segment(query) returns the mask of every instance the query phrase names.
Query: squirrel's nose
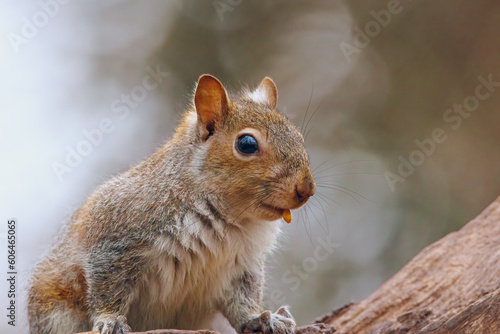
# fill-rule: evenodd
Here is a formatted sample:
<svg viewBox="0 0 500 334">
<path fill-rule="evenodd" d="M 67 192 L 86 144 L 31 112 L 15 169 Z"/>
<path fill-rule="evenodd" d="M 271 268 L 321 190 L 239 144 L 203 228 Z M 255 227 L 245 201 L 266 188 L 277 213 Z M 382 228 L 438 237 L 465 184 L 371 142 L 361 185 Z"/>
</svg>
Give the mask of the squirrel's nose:
<svg viewBox="0 0 500 334">
<path fill-rule="evenodd" d="M 313 195 L 314 195 L 316 188 L 312 175 L 308 174 L 310 175 L 305 176 L 302 180 L 297 183 L 296 187 L 296 191 L 297 197 L 300 203 L 304 203 L 306 201 Z"/>
</svg>

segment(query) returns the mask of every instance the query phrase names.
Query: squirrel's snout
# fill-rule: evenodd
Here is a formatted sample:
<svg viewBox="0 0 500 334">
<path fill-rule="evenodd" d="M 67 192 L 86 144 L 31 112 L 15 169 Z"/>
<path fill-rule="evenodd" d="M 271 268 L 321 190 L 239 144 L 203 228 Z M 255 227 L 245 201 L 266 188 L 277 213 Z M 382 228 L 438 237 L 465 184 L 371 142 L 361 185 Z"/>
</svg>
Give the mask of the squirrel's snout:
<svg viewBox="0 0 500 334">
<path fill-rule="evenodd" d="M 296 191 L 297 197 L 300 203 L 305 203 L 310 197 L 314 195 L 316 188 L 314 181 L 311 175 L 307 175 L 306 177 L 302 178 L 302 180 L 297 183 L 296 187 Z"/>
</svg>

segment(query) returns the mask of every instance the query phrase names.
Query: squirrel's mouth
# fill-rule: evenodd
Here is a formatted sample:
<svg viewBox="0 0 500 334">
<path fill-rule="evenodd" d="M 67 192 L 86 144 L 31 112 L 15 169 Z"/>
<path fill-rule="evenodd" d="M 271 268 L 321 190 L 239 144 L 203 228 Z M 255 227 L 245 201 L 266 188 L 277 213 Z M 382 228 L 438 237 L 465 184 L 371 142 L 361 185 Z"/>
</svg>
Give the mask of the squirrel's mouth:
<svg viewBox="0 0 500 334">
<path fill-rule="evenodd" d="M 282 216 L 285 210 L 288 210 L 286 209 L 277 207 L 262 203 L 261 206 L 272 212 L 276 213 L 276 215 L 278 215 Z"/>
<path fill-rule="evenodd" d="M 288 223 L 290 223 L 292 219 L 290 209 L 285 209 L 264 204 L 263 205 L 268 212 L 267 212 L 266 216 L 271 220 L 275 220 L 279 218 L 281 218 Z"/>
<path fill-rule="evenodd" d="M 301 207 L 307 202 L 308 198 L 301 202 L 300 202 L 296 205 L 288 206 L 283 208 L 281 207 L 274 206 L 269 204 L 261 203 L 260 206 L 263 207 L 268 210 L 276 213 L 281 215 L 287 210 L 292 210 L 297 209 Z"/>
</svg>

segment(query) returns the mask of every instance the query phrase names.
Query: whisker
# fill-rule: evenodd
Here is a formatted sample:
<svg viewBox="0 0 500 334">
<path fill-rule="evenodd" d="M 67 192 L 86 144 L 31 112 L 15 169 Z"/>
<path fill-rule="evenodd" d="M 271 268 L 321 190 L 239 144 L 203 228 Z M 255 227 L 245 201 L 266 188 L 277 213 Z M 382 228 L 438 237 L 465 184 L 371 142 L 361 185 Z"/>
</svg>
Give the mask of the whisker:
<svg viewBox="0 0 500 334">
<path fill-rule="evenodd" d="M 354 175 L 373 175 L 380 176 L 384 174 L 380 173 L 368 173 L 370 172 L 365 173 L 349 172 L 345 172 L 347 173 L 342 173 L 327 175 L 320 176 L 318 177 L 314 177 L 315 181 L 316 180 L 333 177 L 335 176 Z"/>
<path fill-rule="evenodd" d="M 303 135 L 305 129 L 304 126 L 309 109 L 311 104 L 314 88 L 314 80 L 313 78 L 312 86 L 308 103 L 306 110 L 306 111 L 304 114 L 304 116 L 300 130 L 300 131 Z"/>
<path fill-rule="evenodd" d="M 315 125 L 313 125 L 307 132 L 305 135 L 304 140 L 304 142 L 306 142 L 309 134 L 315 127 Z"/>
<path fill-rule="evenodd" d="M 336 167 L 337 167 L 349 164 L 361 162 L 374 162 L 374 160 L 361 159 L 361 160 L 348 161 L 336 164 L 328 167 L 318 172 L 316 175 L 318 175 Z M 320 166 L 332 160 L 333 159 L 329 159 L 320 165 Z M 319 166 L 312 172 L 314 173 Z"/>
<path fill-rule="evenodd" d="M 311 231 L 306 227 L 309 225 L 310 227 L 310 224 L 307 224 L 306 225 L 305 221 L 303 221 L 304 227 L 309 240 L 311 243 L 312 245 L 313 243 L 313 242 L 311 238 Z"/>
<path fill-rule="evenodd" d="M 326 224 L 326 229 L 322 225 L 320 220 L 318 220 L 318 222 L 321 228 L 327 235 L 329 234 L 328 221 L 328 216 L 326 211 L 323 207 L 321 203 L 318 200 L 318 203 L 320 207 L 316 206 L 317 208 L 321 210 L 324 215 L 324 219 Z M 314 203 L 312 202 L 307 204 L 309 205 L 309 204 L 314 206 Z M 314 210 L 311 210 L 313 213 L 314 216 Z"/>
<path fill-rule="evenodd" d="M 326 230 L 324 228 L 320 222 L 320 221 L 316 215 L 314 211 L 315 210 L 311 210 L 312 214 L 316 220 L 317 222 L 318 220 L 319 225 L 323 231 L 324 232 L 327 234 L 328 234 Z M 326 212 L 325 214 L 325 219 L 327 219 Z"/>
<path fill-rule="evenodd" d="M 324 204 L 329 204 L 327 200 L 325 199 L 327 199 L 332 202 L 333 202 L 338 205 L 342 207 L 345 207 L 339 202 L 338 202 L 332 198 L 331 199 L 328 195 L 320 193 L 317 193 L 318 197 L 319 198 L 314 197 L 312 198 L 318 201 L 321 199 L 322 200 L 326 203 Z"/>
<path fill-rule="evenodd" d="M 331 161 L 333 159 L 329 159 L 327 160 L 326 160 L 319 165 L 314 168 L 311 172 L 314 176 L 314 172 L 319 168 L 325 164 Z"/>
<path fill-rule="evenodd" d="M 373 203 L 373 201 L 357 192 L 349 188 L 336 184 L 325 184 L 328 186 L 332 186 L 337 187 L 355 194 L 360 197 L 370 202 L 371 203 Z M 325 183 L 320 183 L 323 184 Z"/>
<path fill-rule="evenodd" d="M 358 201 L 359 200 L 347 191 L 350 191 L 359 196 L 372 203 L 373 203 L 372 201 L 361 195 L 347 188 L 344 188 L 347 190 L 343 190 L 338 188 L 334 186 L 322 185 L 318 185 L 318 187 L 331 189 L 334 190 L 341 192 L 347 195 L 357 202 L 358 204 L 358 205 L 362 206 L 362 204 Z"/>
<path fill-rule="evenodd" d="M 326 98 L 325 96 L 313 112 L 306 124 L 305 129 L 307 132 L 307 129 L 311 120 L 313 119 L 316 113 L 319 109 L 325 100 Z M 310 130 L 309 130 L 306 135 L 304 139 L 304 142 L 306 142 L 307 138 L 308 133 L 309 135 Z"/>
<path fill-rule="evenodd" d="M 267 199 L 270 195 L 266 195 L 268 196 L 262 198 L 262 199 L 258 196 L 243 210 L 238 215 L 233 221 L 230 225 L 234 225 L 234 224 L 242 214 L 252 206 L 256 204 L 256 203 L 260 201 L 262 202 Z M 223 241 L 229 230 L 229 225 L 228 228 L 225 234 L 224 233 Z"/>
</svg>

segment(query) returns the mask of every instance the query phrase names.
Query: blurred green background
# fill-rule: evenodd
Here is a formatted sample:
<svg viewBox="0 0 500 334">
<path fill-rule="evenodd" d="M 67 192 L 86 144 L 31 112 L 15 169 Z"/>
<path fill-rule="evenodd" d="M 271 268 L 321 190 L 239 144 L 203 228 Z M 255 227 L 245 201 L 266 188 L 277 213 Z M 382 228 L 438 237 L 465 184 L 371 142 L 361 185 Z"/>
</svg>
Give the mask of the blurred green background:
<svg viewBox="0 0 500 334">
<path fill-rule="evenodd" d="M 366 297 L 427 245 L 464 225 L 478 214 L 500 194 L 500 112 L 500 4 L 495 1 L 268 1 L 117 1 L 61 2 L 54 1 L 6 1 L 1 15 L 2 42 L 1 86 L 2 162 L 2 217 L 17 217 L 20 223 L 19 242 L 24 281 L 34 264 L 51 245 L 60 227 L 99 183 L 141 161 L 171 136 L 182 111 L 190 101 L 196 80 L 203 72 L 215 75 L 231 90 L 244 84 L 255 87 L 265 75 L 272 77 L 279 89 L 279 105 L 298 127 L 308 125 L 307 145 L 319 192 L 284 228 L 282 244 L 269 261 L 266 305 L 274 309 L 282 303 L 289 304 L 300 325 L 334 308 Z M 103 119 L 110 119 L 114 127 L 67 172 L 57 174 L 54 165 L 64 164 L 71 149 L 77 151 L 87 132 L 97 128 Z M 137 95 L 145 75 L 155 68 L 167 74 L 156 88 Z M 127 113 L 116 113 L 116 99 L 123 105 L 124 95 L 133 96 Z M 441 142 L 431 141 L 434 129 L 441 129 Z M 427 143 L 423 150 L 418 143 Z"/>
</svg>

